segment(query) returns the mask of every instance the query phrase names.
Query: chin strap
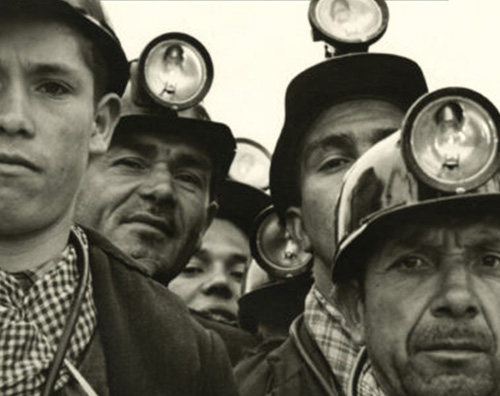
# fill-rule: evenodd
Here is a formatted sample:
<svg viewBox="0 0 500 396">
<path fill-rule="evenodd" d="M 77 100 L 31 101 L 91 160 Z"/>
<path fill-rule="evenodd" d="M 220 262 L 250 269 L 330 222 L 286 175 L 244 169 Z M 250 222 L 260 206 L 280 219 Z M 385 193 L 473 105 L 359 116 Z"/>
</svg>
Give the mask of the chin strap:
<svg viewBox="0 0 500 396">
<path fill-rule="evenodd" d="M 60 340 L 46 380 L 43 391 L 42 396 L 48 396 L 52 395 L 53 390 L 66 354 L 69 344 L 71 338 L 82 308 L 86 290 L 89 285 L 90 269 L 87 245 L 82 236 L 77 232 L 72 229 L 70 236 L 70 241 L 73 245 L 76 251 L 77 261 L 77 266 L 81 272 L 78 285 L 64 328 L 63 333 Z"/>
</svg>

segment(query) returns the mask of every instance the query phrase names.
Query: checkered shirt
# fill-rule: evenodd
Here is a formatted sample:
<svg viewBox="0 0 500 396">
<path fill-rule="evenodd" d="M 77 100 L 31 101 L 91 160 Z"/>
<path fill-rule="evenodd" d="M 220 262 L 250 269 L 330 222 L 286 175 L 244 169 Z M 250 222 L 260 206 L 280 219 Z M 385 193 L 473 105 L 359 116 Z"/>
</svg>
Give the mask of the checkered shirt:
<svg viewBox="0 0 500 396">
<path fill-rule="evenodd" d="M 359 371 L 360 373 L 358 378 L 352 378 L 353 382 L 353 386 L 351 387 L 352 393 L 348 396 L 385 396 L 385 394 L 380 387 L 374 375 L 373 371 L 373 367 L 371 362 L 369 358 L 365 360 L 366 354 L 366 349 L 364 348 L 360 352 L 357 360 L 356 365 L 362 364 L 362 367 L 357 370 L 355 369 L 352 371 Z"/>
<path fill-rule="evenodd" d="M 305 323 L 310 333 L 324 356 L 328 362 L 333 373 L 338 380 L 345 395 L 348 393 L 349 380 L 351 372 L 356 360 L 357 354 L 359 349 L 353 341 L 347 329 L 343 324 L 344 320 L 340 312 L 324 298 L 314 285 L 306 297 L 304 317 Z"/>
<path fill-rule="evenodd" d="M 0 270 L 0 394 L 4 396 L 17 395 L 40 395 L 45 382 L 48 369 L 52 361 L 68 315 L 74 293 L 77 287 L 79 274 L 77 264 L 75 248 L 69 244 L 59 256 L 51 260 L 54 264 L 52 268 L 35 280 L 30 289 L 23 288 L 16 276 Z M 91 287 L 87 287 L 81 313 L 79 317 L 65 358 L 74 364 L 80 361 L 82 352 L 89 343 L 96 327 L 96 311 Z M 69 376 L 67 369 L 63 365 L 56 383 L 55 390 L 60 389 L 67 383 Z M 75 228 L 76 232 L 84 236 L 83 231 Z M 87 244 L 84 248 L 89 249 Z"/>
</svg>

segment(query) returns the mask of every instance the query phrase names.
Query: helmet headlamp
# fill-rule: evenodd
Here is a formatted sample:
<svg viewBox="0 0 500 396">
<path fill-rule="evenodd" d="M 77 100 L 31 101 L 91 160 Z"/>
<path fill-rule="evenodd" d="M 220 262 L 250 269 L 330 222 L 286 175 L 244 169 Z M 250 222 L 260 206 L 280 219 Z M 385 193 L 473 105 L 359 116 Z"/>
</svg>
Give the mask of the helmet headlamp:
<svg viewBox="0 0 500 396">
<path fill-rule="evenodd" d="M 271 155 L 267 149 L 258 143 L 250 139 L 244 138 L 236 138 L 237 149 L 235 157 L 229 171 L 229 178 L 252 186 L 261 189 L 265 190 L 269 188 L 269 171 L 271 159 Z"/>
<path fill-rule="evenodd" d="M 384 0 L 311 0 L 309 11 L 309 20 L 313 30 L 313 37 L 315 41 L 321 40 L 335 48 L 336 52 L 353 52 L 366 51 L 368 47 L 380 38 L 387 28 L 389 15 L 388 8 Z"/>
<path fill-rule="evenodd" d="M 286 230 L 281 224 L 273 206 L 270 206 L 260 213 L 256 219 L 254 228 L 250 238 L 252 253 L 260 267 L 272 276 L 279 278 L 291 278 L 310 270 L 312 263 L 312 255 L 302 250 L 293 240 Z"/>
<path fill-rule="evenodd" d="M 175 110 L 182 110 L 193 106 L 202 101 L 210 88 L 213 78 L 213 65 L 209 54 L 205 47 L 197 40 L 187 34 L 179 33 L 167 33 L 156 38 L 148 44 L 141 55 L 139 62 L 139 72 L 142 82 L 142 86 L 150 98 L 160 105 Z"/>
<path fill-rule="evenodd" d="M 448 193 L 462 193 L 482 185 L 498 170 L 500 165 L 499 144 L 500 115 L 488 99 L 473 91 L 463 88 L 445 88 L 422 97 L 409 111 L 402 125 L 402 139 L 403 155 L 408 167 L 421 182 L 435 189 Z"/>
</svg>

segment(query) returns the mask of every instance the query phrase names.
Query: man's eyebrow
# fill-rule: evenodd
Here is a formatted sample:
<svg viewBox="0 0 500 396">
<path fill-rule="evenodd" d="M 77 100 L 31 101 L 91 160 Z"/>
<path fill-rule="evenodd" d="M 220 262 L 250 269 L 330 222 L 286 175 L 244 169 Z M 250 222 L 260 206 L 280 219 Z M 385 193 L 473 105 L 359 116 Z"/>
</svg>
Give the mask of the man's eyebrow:
<svg viewBox="0 0 500 396">
<path fill-rule="evenodd" d="M 249 257 L 243 254 L 236 253 L 231 255 L 231 259 L 230 262 L 232 266 L 233 266 L 241 264 L 245 264 L 249 261 Z"/>
<path fill-rule="evenodd" d="M 173 157 L 173 164 L 179 166 L 191 168 L 201 169 L 205 169 L 209 171 L 212 169 L 212 164 L 209 158 L 203 155 L 193 155 L 195 154 L 180 152 L 182 153 L 176 153 Z"/>
<path fill-rule="evenodd" d="M 31 74 L 54 75 L 54 74 L 59 75 L 65 75 L 69 77 L 76 77 L 80 74 L 75 68 L 68 64 L 64 63 L 35 63 L 30 65 L 29 69 L 28 69 Z"/>
<path fill-rule="evenodd" d="M 127 151 L 135 152 L 142 155 L 149 157 L 156 155 L 157 150 L 156 146 L 152 144 L 142 143 L 131 141 L 126 138 L 122 140 L 120 138 L 116 143 L 112 142 L 109 152 L 119 152 L 124 150 Z"/>
<path fill-rule="evenodd" d="M 398 249 L 407 250 L 414 250 L 417 248 L 421 249 L 432 250 L 442 245 L 440 244 L 430 238 L 423 232 L 420 230 L 415 230 L 398 234 L 393 230 L 388 234 L 386 233 L 387 236 L 386 241 L 390 241 L 385 244 L 384 250 L 390 248 L 390 250 Z"/>
<path fill-rule="evenodd" d="M 497 233 L 490 230 L 480 230 L 465 241 L 464 246 L 470 248 L 481 248 L 486 249 L 495 247 L 500 249 L 500 233 Z"/>
<path fill-rule="evenodd" d="M 211 170 L 212 164 L 208 156 L 202 154 L 198 155 L 194 153 L 182 152 L 174 152 L 177 150 L 174 150 L 171 158 L 174 165 Z M 150 159 L 158 154 L 158 147 L 154 144 L 133 141 L 129 141 L 125 139 L 117 144 L 111 146 L 115 151 L 124 150 L 128 150 L 139 154 Z"/>
<path fill-rule="evenodd" d="M 322 137 L 311 142 L 305 147 L 304 154 L 305 158 L 309 158 L 315 151 L 327 148 L 333 148 L 350 151 L 354 151 L 355 147 L 355 143 L 351 135 L 347 133 L 341 133 L 339 134 L 335 134 Z"/>
</svg>

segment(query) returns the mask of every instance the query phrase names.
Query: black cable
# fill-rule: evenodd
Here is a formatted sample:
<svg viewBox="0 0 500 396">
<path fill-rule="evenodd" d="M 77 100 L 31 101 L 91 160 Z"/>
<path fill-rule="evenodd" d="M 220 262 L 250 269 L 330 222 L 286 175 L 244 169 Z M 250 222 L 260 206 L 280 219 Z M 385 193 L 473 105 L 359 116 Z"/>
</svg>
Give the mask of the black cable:
<svg viewBox="0 0 500 396">
<path fill-rule="evenodd" d="M 75 232 L 71 231 L 70 240 L 73 240 L 76 253 L 77 261 L 83 259 L 82 271 L 75 295 L 66 321 L 62 336 L 60 340 L 45 383 L 42 396 L 51 396 L 60 370 L 67 352 L 72 335 L 82 307 L 87 285 L 89 283 L 90 269 L 88 253 L 85 244 L 79 235 Z"/>
</svg>

